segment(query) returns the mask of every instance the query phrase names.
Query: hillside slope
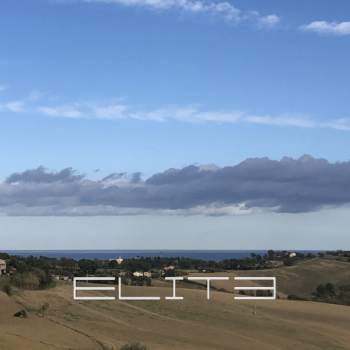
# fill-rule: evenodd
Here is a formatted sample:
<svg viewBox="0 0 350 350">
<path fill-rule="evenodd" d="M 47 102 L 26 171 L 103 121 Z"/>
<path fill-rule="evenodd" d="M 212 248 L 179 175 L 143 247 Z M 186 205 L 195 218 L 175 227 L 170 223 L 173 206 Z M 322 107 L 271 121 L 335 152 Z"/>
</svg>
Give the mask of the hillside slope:
<svg viewBox="0 0 350 350">
<path fill-rule="evenodd" d="M 252 271 L 238 271 L 232 272 L 203 274 L 199 273 L 190 274 L 196 276 L 229 276 L 232 278 L 228 281 L 220 281 L 212 282 L 213 286 L 232 292 L 234 287 L 233 282 L 233 277 L 238 276 L 265 276 L 276 277 L 277 281 L 277 287 L 278 295 L 282 298 L 292 294 L 307 298 L 315 291 L 318 285 L 328 283 L 332 283 L 336 285 L 346 285 L 350 284 L 350 263 L 340 261 L 315 258 L 315 259 L 304 261 L 296 265 L 272 269 Z"/>
<path fill-rule="evenodd" d="M 166 301 L 130 302 L 120 301 L 78 302 L 72 300 L 72 285 L 62 285 L 54 289 L 42 291 L 25 292 L 10 298 L 1 293 L 0 302 L 0 349 L 9 350 L 22 348 L 28 350 L 55 349 L 77 349 L 81 350 L 100 349 L 119 349 L 122 344 L 136 340 L 145 343 L 149 350 L 194 350 L 201 349 L 236 350 L 311 349 L 350 349 L 350 307 L 317 303 L 281 300 L 255 303 L 234 301 L 230 293 L 213 292 L 211 301 L 207 301 L 205 291 L 197 289 L 178 289 L 178 295 L 184 296 L 184 301 Z M 149 287 L 125 287 L 124 292 L 130 295 L 171 295 L 171 288 Z M 28 319 L 18 319 L 13 317 L 13 313 L 23 306 L 30 310 Z M 40 317 L 36 311 L 46 302 L 50 307 Z"/>
</svg>

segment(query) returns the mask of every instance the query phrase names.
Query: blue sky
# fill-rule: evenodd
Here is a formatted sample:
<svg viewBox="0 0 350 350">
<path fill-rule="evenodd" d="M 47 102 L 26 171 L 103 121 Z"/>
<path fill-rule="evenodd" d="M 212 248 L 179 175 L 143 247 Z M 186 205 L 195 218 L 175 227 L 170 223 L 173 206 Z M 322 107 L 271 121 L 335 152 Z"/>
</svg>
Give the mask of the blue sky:
<svg viewBox="0 0 350 350">
<path fill-rule="evenodd" d="M 2 0 L 0 6 L 0 159 L 0 231 L 4 248 L 18 249 L 101 248 L 204 248 L 251 248 L 318 249 L 349 248 L 349 199 L 348 186 L 350 138 L 349 82 L 350 72 L 350 1 L 233 0 L 25 0 Z M 181 168 L 194 164 L 234 165 L 250 157 L 268 157 L 279 160 L 284 156 L 294 157 L 277 162 L 254 160 L 232 168 L 189 167 L 175 172 L 160 173 L 169 168 Z M 126 175 L 118 172 L 142 172 L 143 179 Z M 82 179 L 72 170 L 60 170 L 69 167 L 88 176 Z M 298 158 L 304 154 L 327 159 L 332 163 L 309 157 Z"/>
<path fill-rule="evenodd" d="M 350 145 L 348 90 L 350 67 L 350 31 L 348 27 L 350 4 L 346 1 L 301 1 L 230 1 L 230 8 L 219 14 L 212 5 L 221 2 L 197 2 L 211 7 L 200 12 L 189 8 L 194 2 L 184 1 L 180 7 L 172 2 L 139 0 L 130 5 L 130 1 L 73 1 L 35 0 L 21 1 L 5 0 L 1 3 L 0 20 L 0 113 L 1 123 L 0 154 L 2 161 L 0 176 L 4 178 L 12 172 L 44 165 L 52 170 L 70 166 L 91 175 L 97 167 L 104 174 L 114 171 L 140 171 L 148 175 L 167 168 L 199 163 L 234 164 L 250 156 L 266 156 L 277 158 L 287 155 L 296 157 L 306 153 L 332 160 L 348 160 Z M 268 16 L 274 16 L 271 24 L 263 20 Z M 231 14 L 233 6 L 240 14 Z"/>
</svg>

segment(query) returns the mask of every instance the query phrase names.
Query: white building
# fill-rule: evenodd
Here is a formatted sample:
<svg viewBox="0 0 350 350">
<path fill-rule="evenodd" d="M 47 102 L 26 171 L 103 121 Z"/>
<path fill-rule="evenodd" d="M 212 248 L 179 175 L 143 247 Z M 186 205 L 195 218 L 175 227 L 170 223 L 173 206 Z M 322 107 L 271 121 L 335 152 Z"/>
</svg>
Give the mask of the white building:
<svg viewBox="0 0 350 350">
<path fill-rule="evenodd" d="M 124 259 L 122 257 L 119 257 L 116 259 L 115 260 L 119 266 L 120 265 L 123 263 Z"/>
<path fill-rule="evenodd" d="M 2 259 L 0 259 L 0 275 L 5 274 L 6 272 L 6 261 Z"/>
<path fill-rule="evenodd" d="M 171 265 L 167 266 L 162 269 L 165 271 L 170 271 L 175 270 L 175 266 Z"/>
<path fill-rule="evenodd" d="M 143 272 L 135 271 L 133 274 L 134 277 L 143 277 Z"/>
</svg>

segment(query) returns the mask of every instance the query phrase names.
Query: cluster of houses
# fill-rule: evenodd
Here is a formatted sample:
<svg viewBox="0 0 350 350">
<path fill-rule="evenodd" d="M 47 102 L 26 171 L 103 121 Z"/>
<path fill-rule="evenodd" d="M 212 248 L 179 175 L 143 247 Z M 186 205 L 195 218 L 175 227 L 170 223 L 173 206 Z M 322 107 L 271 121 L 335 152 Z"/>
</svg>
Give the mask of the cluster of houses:
<svg viewBox="0 0 350 350">
<path fill-rule="evenodd" d="M 131 272 L 120 268 L 111 268 L 103 267 L 97 269 L 95 273 L 97 275 L 103 275 L 108 274 L 117 275 L 120 277 L 129 277 L 144 279 L 158 278 L 175 272 L 175 265 L 170 265 L 158 270 L 147 271 L 139 270 Z M 79 274 L 79 268 L 78 264 L 71 264 L 70 266 L 66 266 L 63 268 L 57 265 L 52 271 L 52 278 L 57 281 L 72 281 L 73 276 Z M 111 259 L 108 261 L 115 261 L 118 265 L 122 265 L 124 261 L 123 257 L 119 257 L 115 259 Z"/>
<path fill-rule="evenodd" d="M 133 277 L 140 278 L 150 278 L 164 275 L 169 272 L 175 270 L 175 266 L 171 265 L 167 266 L 166 266 L 160 271 L 155 272 L 153 271 L 134 271 L 132 274 Z M 123 257 L 119 257 L 115 259 L 111 259 L 110 261 L 116 261 L 118 265 L 121 265 L 124 261 Z M 127 271 L 119 271 L 118 275 L 122 277 L 127 275 Z"/>
<path fill-rule="evenodd" d="M 131 274 L 135 277 L 141 278 L 140 277 L 150 278 L 154 277 L 165 276 L 167 273 L 175 271 L 175 266 L 171 265 L 170 266 L 166 266 L 162 268 L 163 269 L 158 272 L 146 271 L 147 272 L 140 271 L 136 271 Z"/>
</svg>

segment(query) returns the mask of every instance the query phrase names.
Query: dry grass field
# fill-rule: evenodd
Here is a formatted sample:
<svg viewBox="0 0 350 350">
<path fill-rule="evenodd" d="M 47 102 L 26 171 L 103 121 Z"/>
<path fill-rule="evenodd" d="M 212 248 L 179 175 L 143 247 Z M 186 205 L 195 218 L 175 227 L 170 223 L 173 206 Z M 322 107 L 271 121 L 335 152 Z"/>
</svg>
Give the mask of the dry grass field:
<svg viewBox="0 0 350 350">
<path fill-rule="evenodd" d="M 350 307 L 320 303 L 284 300 L 252 302 L 244 301 L 234 301 L 232 294 L 213 291 L 211 301 L 206 300 L 205 290 L 180 288 L 177 294 L 185 297 L 183 301 L 74 301 L 72 297 L 72 286 L 68 284 L 61 284 L 55 288 L 43 291 L 32 291 L 20 292 L 11 297 L 0 292 L 0 350 L 19 350 L 63 349 L 67 350 L 118 349 L 125 343 L 132 341 L 139 341 L 145 344 L 149 350 L 192 350 L 203 349 L 208 350 L 219 349 L 235 350 L 320 349 L 350 349 Z M 130 295 L 149 295 L 160 296 L 171 295 L 171 291 L 170 287 L 123 287 L 123 293 Z M 12 315 L 22 307 L 28 310 L 28 318 L 16 318 Z M 45 303 L 49 304 L 48 309 L 42 312 L 40 310 Z"/>
<path fill-rule="evenodd" d="M 277 278 L 277 290 L 279 297 L 284 298 L 291 294 L 306 298 L 310 297 L 318 285 L 331 282 L 336 285 L 345 285 L 350 284 L 350 263 L 340 261 L 315 258 L 315 259 L 305 261 L 293 266 L 273 269 L 252 271 L 243 271 L 219 273 L 193 273 L 192 276 L 202 276 L 206 277 L 213 276 L 229 276 L 232 278 L 228 281 L 213 281 L 212 285 L 217 288 L 232 292 L 234 285 L 232 281 L 234 276 L 269 276 Z M 202 284 L 207 283 L 203 281 Z"/>
</svg>

